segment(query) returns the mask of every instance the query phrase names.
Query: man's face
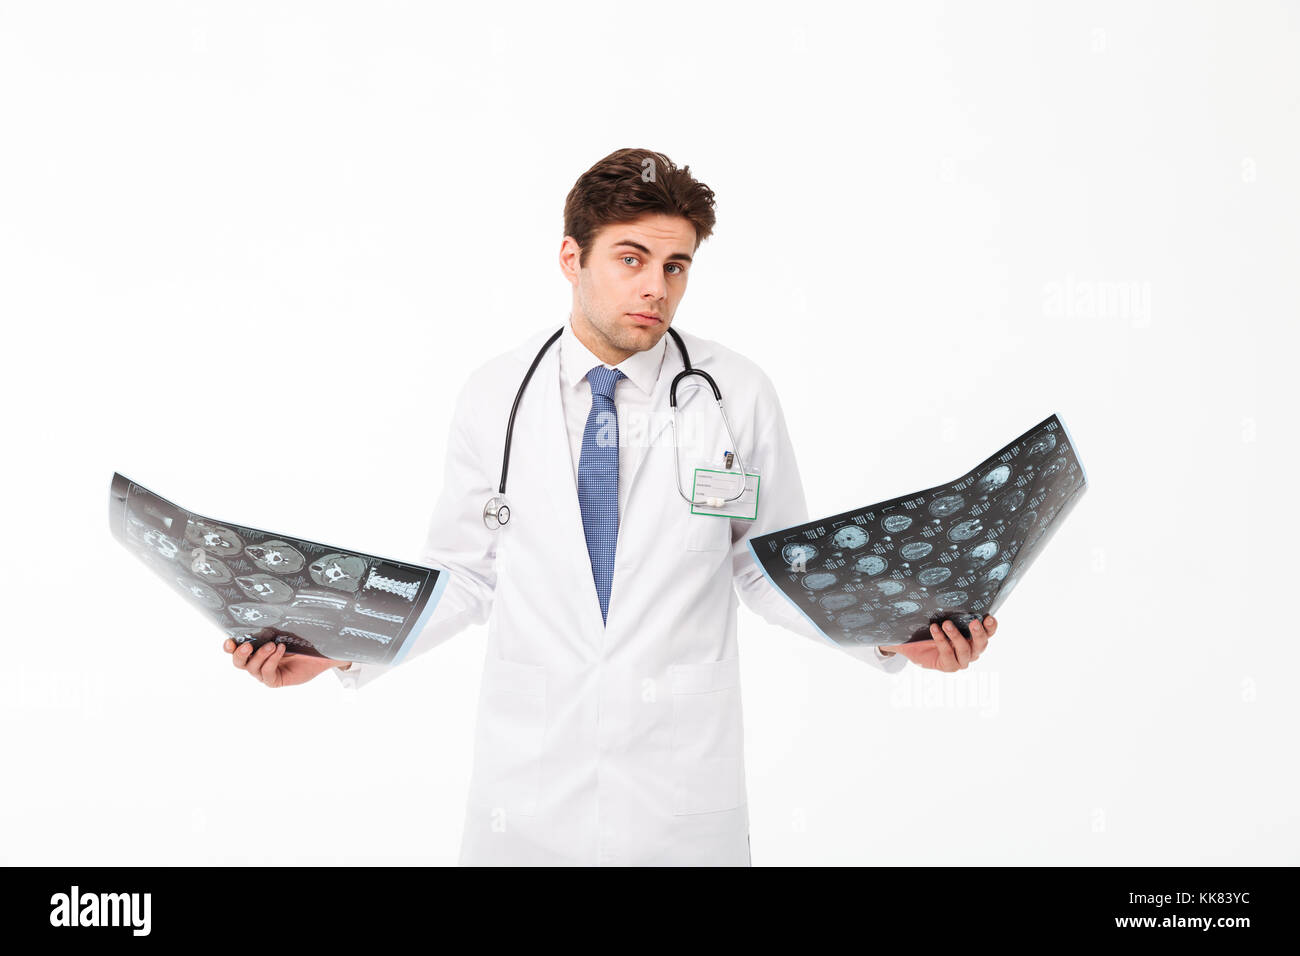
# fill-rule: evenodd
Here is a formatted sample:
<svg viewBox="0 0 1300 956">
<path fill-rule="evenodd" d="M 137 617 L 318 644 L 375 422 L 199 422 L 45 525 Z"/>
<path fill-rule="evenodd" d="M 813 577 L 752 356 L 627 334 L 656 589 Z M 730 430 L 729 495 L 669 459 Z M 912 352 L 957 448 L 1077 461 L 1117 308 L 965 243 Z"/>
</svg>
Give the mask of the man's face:
<svg viewBox="0 0 1300 956">
<path fill-rule="evenodd" d="M 605 226 L 593 238 L 585 266 L 578 268 L 579 248 L 571 237 L 566 237 L 561 252 L 561 266 L 574 288 L 573 324 L 576 335 L 606 363 L 614 366 L 634 353 L 654 347 L 668 328 L 686 288 L 696 237 L 694 226 L 683 217 L 649 213 L 632 222 Z"/>
</svg>

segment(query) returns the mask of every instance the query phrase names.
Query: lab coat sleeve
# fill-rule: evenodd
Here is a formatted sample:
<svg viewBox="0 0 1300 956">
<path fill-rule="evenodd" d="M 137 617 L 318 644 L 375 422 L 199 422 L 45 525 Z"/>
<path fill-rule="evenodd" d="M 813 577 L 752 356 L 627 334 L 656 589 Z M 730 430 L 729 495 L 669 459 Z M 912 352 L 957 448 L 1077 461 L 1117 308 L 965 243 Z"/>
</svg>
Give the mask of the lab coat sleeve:
<svg viewBox="0 0 1300 956">
<path fill-rule="evenodd" d="M 450 575 L 440 599 L 421 632 L 407 639 L 414 641 L 401 662 L 405 664 L 471 626 L 484 623 L 489 617 L 496 584 L 496 536 L 482 522 L 483 505 L 495 492 L 493 477 L 482 467 L 484 454 L 475 438 L 471 415 L 474 401 L 471 394 L 472 383 L 461 390 L 452 419 L 444 469 L 443 484 L 433 512 L 419 560 Z M 393 666 L 353 662 L 349 670 L 332 669 L 346 688 L 358 688 L 393 670 Z"/>
<path fill-rule="evenodd" d="M 767 423 L 751 454 L 752 463 L 761 477 L 757 520 L 733 520 L 731 557 L 734 584 L 740 598 L 748 608 L 770 623 L 779 625 L 823 645 L 841 650 L 888 673 L 896 673 L 906 667 L 907 659 L 899 653 L 885 657 L 874 647 L 842 647 L 821 634 L 808 618 L 766 577 L 748 546 L 750 538 L 810 521 L 798 466 L 779 401 L 770 382 L 760 373 L 763 388 L 754 411 L 755 420 Z"/>
</svg>

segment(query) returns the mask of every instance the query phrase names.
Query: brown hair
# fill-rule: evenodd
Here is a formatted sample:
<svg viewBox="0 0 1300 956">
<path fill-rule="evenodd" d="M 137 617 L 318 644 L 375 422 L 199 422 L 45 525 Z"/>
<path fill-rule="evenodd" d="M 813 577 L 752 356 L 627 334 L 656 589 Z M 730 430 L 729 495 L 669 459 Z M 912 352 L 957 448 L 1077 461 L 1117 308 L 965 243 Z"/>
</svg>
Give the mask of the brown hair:
<svg viewBox="0 0 1300 956">
<path fill-rule="evenodd" d="M 594 237 L 605 226 L 634 220 L 648 213 L 660 213 L 684 217 L 695 227 L 696 247 L 711 235 L 716 221 L 713 190 L 690 175 L 689 165 L 678 169 L 666 155 L 647 149 L 626 148 L 615 151 L 599 161 L 579 177 L 567 196 L 564 211 L 564 234 L 574 239 L 580 247 L 579 268 L 584 266 Z"/>
</svg>

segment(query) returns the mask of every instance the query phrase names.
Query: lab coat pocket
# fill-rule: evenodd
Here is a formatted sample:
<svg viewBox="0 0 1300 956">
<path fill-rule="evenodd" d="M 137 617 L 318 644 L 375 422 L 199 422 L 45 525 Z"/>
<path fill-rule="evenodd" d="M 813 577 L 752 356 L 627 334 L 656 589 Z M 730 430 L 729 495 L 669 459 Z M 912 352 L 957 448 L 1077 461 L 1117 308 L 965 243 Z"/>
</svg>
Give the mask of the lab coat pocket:
<svg viewBox="0 0 1300 956">
<path fill-rule="evenodd" d="M 724 549 L 730 545 L 730 520 L 725 517 L 692 514 L 687 517 L 687 528 L 685 534 L 685 549 L 689 551 L 711 551 Z"/>
<path fill-rule="evenodd" d="M 470 790 L 474 799 L 492 808 L 523 815 L 535 815 L 539 788 L 544 736 L 547 724 L 546 667 L 522 663 L 489 655 L 485 667 L 476 734 L 474 775 Z"/>
<path fill-rule="evenodd" d="M 738 656 L 722 660 L 695 664 L 674 665 L 669 668 L 672 693 L 673 713 L 672 752 L 673 813 L 678 815 L 735 809 L 745 803 L 742 714 L 740 694 Z"/>
</svg>

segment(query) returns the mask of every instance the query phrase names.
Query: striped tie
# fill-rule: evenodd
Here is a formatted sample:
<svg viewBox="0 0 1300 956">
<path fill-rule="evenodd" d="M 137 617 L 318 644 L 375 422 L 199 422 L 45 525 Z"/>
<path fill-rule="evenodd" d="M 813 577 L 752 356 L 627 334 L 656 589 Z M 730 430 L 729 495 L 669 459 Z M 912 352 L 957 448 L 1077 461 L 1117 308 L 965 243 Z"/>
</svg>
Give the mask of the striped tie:
<svg viewBox="0 0 1300 956">
<path fill-rule="evenodd" d="M 614 395 L 616 383 L 626 376 L 620 371 L 599 365 L 590 370 L 586 376 L 592 391 L 592 406 L 584 430 L 578 475 L 578 492 L 587 546 L 603 620 L 607 620 L 618 528 L 618 487 L 619 437 Z"/>
</svg>

